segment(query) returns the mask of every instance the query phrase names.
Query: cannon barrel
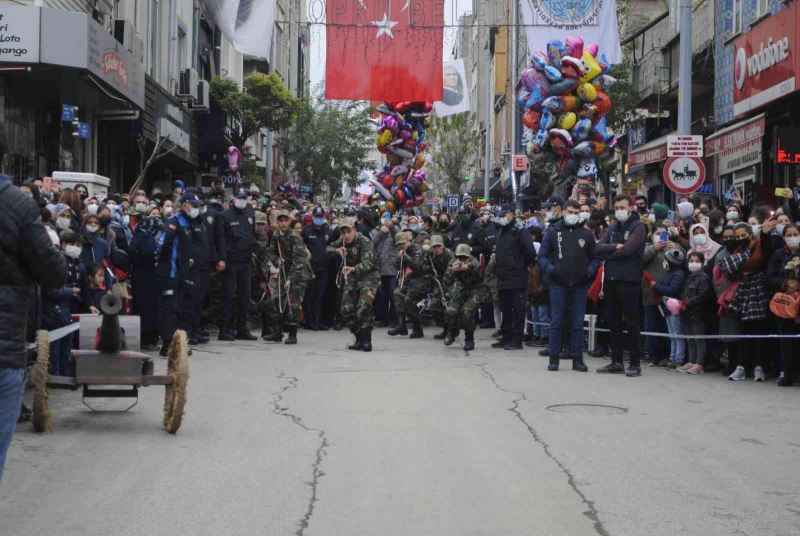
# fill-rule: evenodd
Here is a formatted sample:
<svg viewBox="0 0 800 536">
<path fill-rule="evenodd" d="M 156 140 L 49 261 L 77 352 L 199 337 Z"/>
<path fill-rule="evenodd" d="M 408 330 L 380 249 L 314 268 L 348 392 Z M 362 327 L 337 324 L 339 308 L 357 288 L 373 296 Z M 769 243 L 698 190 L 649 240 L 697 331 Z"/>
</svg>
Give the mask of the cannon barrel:
<svg viewBox="0 0 800 536">
<path fill-rule="evenodd" d="M 124 335 L 120 327 L 119 320 L 119 314 L 122 308 L 122 302 L 121 298 L 108 292 L 100 301 L 100 310 L 102 313 L 102 319 L 98 339 L 97 350 L 106 353 L 116 353 L 121 351 L 125 348 L 124 339 Z"/>
</svg>

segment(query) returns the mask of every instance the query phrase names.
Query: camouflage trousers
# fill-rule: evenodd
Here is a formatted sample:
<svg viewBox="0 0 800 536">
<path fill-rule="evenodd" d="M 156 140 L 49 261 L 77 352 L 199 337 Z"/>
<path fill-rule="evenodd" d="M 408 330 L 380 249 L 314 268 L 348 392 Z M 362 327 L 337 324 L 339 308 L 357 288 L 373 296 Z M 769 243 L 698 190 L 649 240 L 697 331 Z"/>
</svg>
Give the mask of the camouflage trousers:
<svg viewBox="0 0 800 536">
<path fill-rule="evenodd" d="M 466 331 L 475 331 L 475 313 L 481 303 L 482 293 L 475 290 L 464 289 L 458 287 L 451 290 L 448 295 L 448 306 L 445 315 L 445 321 L 447 325 L 453 328 L 460 328 Z"/>
<path fill-rule="evenodd" d="M 296 328 L 299 324 L 307 282 L 305 281 L 292 282 L 287 296 L 285 289 L 278 289 L 277 284 L 277 279 L 270 280 L 270 293 L 269 318 L 271 323 L 275 326 L 281 325 L 285 328 Z"/>
<path fill-rule="evenodd" d="M 354 332 L 364 328 L 372 328 L 374 319 L 374 309 L 373 304 L 376 293 L 380 283 L 376 280 L 359 281 L 350 278 L 345 285 L 342 293 L 341 306 L 341 315 L 344 323 Z"/>
<path fill-rule="evenodd" d="M 400 313 L 405 313 L 410 321 L 415 323 L 420 321 L 420 311 L 417 304 L 426 298 L 430 292 L 430 280 L 426 279 L 412 279 L 404 284 L 403 288 L 397 287 L 394 292 L 395 306 L 396 310 Z"/>
<path fill-rule="evenodd" d="M 431 295 L 430 311 L 432 319 L 438 324 L 443 324 L 446 312 L 446 308 L 442 300 L 443 296 L 438 285 L 434 282 L 433 291 Z"/>
<path fill-rule="evenodd" d="M 490 303 L 489 300 L 495 305 L 500 305 L 499 293 L 497 285 L 497 280 L 496 275 L 491 275 L 485 278 L 485 285 L 487 290 L 486 295 L 483 300 L 484 303 Z"/>
</svg>

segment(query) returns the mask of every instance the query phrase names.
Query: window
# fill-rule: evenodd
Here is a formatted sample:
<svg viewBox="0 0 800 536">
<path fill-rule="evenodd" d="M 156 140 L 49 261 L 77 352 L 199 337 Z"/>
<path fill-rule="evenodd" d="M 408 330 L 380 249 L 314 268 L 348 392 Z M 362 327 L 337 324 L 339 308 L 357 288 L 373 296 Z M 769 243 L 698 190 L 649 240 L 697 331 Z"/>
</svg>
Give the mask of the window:
<svg viewBox="0 0 800 536">
<path fill-rule="evenodd" d="M 680 27 L 680 0 L 669 0 L 669 36 L 670 38 L 678 34 Z"/>
<path fill-rule="evenodd" d="M 147 65 L 147 72 L 152 77 L 157 78 L 157 66 L 159 55 L 159 39 L 160 35 L 159 28 L 159 0 L 150 0 L 148 13 L 149 49 L 149 53 Z"/>
<path fill-rule="evenodd" d="M 769 0 L 757 0 L 756 10 L 756 14 L 755 18 L 757 19 L 769 13 Z"/>
<path fill-rule="evenodd" d="M 742 32 L 743 22 L 743 0 L 733 0 L 733 36 Z"/>
</svg>

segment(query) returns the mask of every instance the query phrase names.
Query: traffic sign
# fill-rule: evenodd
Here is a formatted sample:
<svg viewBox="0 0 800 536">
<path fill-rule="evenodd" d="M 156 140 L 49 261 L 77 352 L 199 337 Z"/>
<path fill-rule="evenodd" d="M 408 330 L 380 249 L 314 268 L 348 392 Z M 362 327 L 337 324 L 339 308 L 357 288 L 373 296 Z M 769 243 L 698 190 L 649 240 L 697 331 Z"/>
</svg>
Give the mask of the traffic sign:
<svg viewBox="0 0 800 536">
<path fill-rule="evenodd" d="M 458 209 L 460 205 L 460 200 L 459 196 L 455 195 L 450 195 L 448 196 L 447 197 L 447 205 L 448 209 Z"/>
<path fill-rule="evenodd" d="M 667 157 L 704 157 L 703 151 L 704 149 L 703 137 L 699 135 L 672 135 L 667 137 Z"/>
<path fill-rule="evenodd" d="M 676 157 L 667 159 L 663 171 L 663 176 L 665 183 L 669 189 L 678 194 L 689 194 L 698 190 L 704 184 L 706 173 L 706 169 L 704 163 L 700 158 L 692 157 Z"/>
<path fill-rule="evenodd" d="M 513 155 L 513 171 L 527 171 L 529 162 L 527 155 Z"/>
</svg>

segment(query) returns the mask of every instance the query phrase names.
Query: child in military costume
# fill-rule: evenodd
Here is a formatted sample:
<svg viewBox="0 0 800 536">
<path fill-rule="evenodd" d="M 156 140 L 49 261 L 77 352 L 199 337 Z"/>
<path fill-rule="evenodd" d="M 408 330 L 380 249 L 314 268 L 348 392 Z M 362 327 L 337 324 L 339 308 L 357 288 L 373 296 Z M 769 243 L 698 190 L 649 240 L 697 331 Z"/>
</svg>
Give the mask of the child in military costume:
<svg viewBox="0 0 800 536">
<path fill-rule="evenodd" d="M 443 325 L 443 331 L 433 337 L 436 339 L 442 340 L 447 336 L 448 328 L 445 321 L 446 299 L 446 289 L 444 285 L 445 276 L 450 263 L 456 258 L 451 249 L 445 247 L 443 235 L 435 234 L 431 237 L 431 251 L 425 253 L 426 260 L 424 260 L 432 266 L 432 280 L 431 291 L 432 297 L 430 309 L 432 317 L 437 323 Z"/>
<path fill-rule="evenodd" d="M 424 334 L 422 329 L 420 311 L 417 304 L 426 298 L 430 292 L 433 281 L 431 264 L 424 255 L 420 245 L 414 243 L 412 233 L 400 232 L 395 235 L 395 245 L 398 251 L 398 256 L 394 264 L 398 270 L 398 287 L 394 290 L 395 306 L 399 313 L 400 321 L 398 327 L 388 331 L 388 335 L 408 335 L 406 319 L 411 320 L 413 327 L 410 338 L 422 338 Z"/>
<path fill-rule="evenodd" d="M 447 300 L 448 304 L 445 317 L 448 328 L 448 333 L 443 343 L 448 346 L 452 344 L 459 333 L 459 329 L 463 327 L 465 335 L 464 351 L 474 350 L 475 313 L 483 297 L 485 290 L 480 264 L 472 255 L 472 250 L 468 244 L 458 244 L 455 253 L 456 259 L 452 261 L 445 276 L 445 288 L 448 289 Z"/>
</svg>

